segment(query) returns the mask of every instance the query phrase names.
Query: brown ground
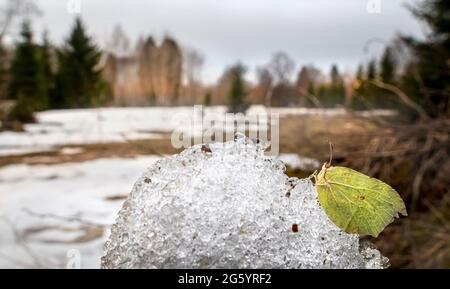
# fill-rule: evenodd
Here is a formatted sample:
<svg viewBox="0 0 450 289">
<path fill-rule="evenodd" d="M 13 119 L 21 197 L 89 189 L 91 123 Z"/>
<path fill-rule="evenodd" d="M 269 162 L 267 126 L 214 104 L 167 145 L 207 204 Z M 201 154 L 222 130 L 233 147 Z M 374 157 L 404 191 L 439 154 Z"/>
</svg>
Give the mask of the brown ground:
<svg viewBox="0 0 450 289">
<path fill-rule="evenodd" d="M 109 158 L 116 157 L 129 158 L 141 155 L 155 155 L 174 154 L 178 152 L 177 150 L 172 147 L 169 139 L 163 139 L 159 140 L 144 140 L 132 141 L 125 143 L 114 143 L 92 144 L 80 146 L 65 146 L 69 147 L 83 148 L 81 152 L 73 154 L 61 154 L 58 148 L 54 151 L 33 153 L 16 156 L 0 156 L 0 167 L 11 164 L 24 163 L 32 165 L 48 165 L 61 163 L 80 162 L 103 158 Z"/>
</svg>

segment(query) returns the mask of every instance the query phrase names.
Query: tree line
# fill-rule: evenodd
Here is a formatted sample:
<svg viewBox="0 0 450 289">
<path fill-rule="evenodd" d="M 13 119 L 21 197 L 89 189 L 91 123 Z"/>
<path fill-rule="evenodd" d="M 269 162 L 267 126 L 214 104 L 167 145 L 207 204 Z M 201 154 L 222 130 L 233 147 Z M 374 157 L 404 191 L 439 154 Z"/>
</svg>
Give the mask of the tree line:
<svg viewBox="0 0 450 289">
<path fill-rule="evenodd" d="M 351 109 L 385 108 L 403 110 L 415 117 L 425 114 L 435 117 L 449 115 L 450 53 L 449 26 L 450 1 L 441 0 L 426 0 L 410 11 L 427 26 L 429 32 L 425 40 L 418 40 L 409 36 L 401 36 L 386 47 L 381 59 L 374 59 L 359 67 L 354 75 L 347 75 L 340 72 L 337 66 L 333 64 L 327 76 L 312 65 L 303 66 L 294 78 L 295 62 L 284 52 L 275 53 L 269 63 L 257 69 L 257 83 L 253 85 L 246 81 L 246 68 L 241 62 L 227 68 L 217 84 L 211 87 L 201 87 L 198 78 L 198 69 L 203 60 L 198 57 L 193 58 L 191 75 L 187 79 L 192 86 L 188 93 L 193 102 L 207 104 L 228 104 L 230 112 L 244 112 L 253 103 L 275 106 L 333 107 L 344 106 Z M 110 85 L 103 79 L 103 72 L 99 64 L 103 52 L 96 46 L 92 38 L 88 36 L 82 21 L 78 17 L 64 44 L 59 48 L 52 46 L 45 34 L 40 44 L 36 44 L 29 20 L 25 20 L 9 66 L 3 61 L 4 47 L 0 45 L 0 85 L 7 83 L 7 98 L 16 101 L 14 106 L 8 118 L 24 122 L 33 121 L 33 112 L 48 109 L 93 107 L 109 104 L 111 99 Z"/>
<path fill-rule="evenodd" d="M 428 31 L 424 40 L 419 40 L 409 36 L 401 35 L 385 48 L 384 52 L 380 59 L 373 59 L 364 65 L 360 65 L 355 74 L 346 81 L 336 65 L 332 66 L 328 77 L 324 77 L 319 69 L 312 66 L 305 66 L 299 71 L 296 83 L 290 80 L 294 65 L 293 60 L 283 53 L 276 53 L 268 66 L 258 69 L 258 84 L 252 89 L 252 93 L 245 94 L 241 92 L 238 98 L 233 91 L 244 91 L 231 89 L 229 97 L 234 102 L 230 107 L 231 112 L 235 110 L 237 99 L 246 104 L 246 96 L 251 95 L 256 102 L 268 105 L 295 105 L 321 107 L 328 107 L 345 106 L 352 109 L 361 109 L 384 108 L 401 110 L 403 114 L 414 118 L 426 116 L 434 118 L 442 116 L 449 117 L 450 110 L 450 1 L 442 0 L 426 0 L 413 7 L 409 8 L 415 17 L 425 25 Z M 239 85 L 242 81 L 238 80 L 233 85 Z"/>
<path fill-rule="evenodd" d="M 14 54 L 8 71 L 1 72 L 8 73 L 7 98 L 16 102 L 9 115 L 8 119 L 23 122 L 33 121 L 33 112 L 49 109 L 70 108 L 82 108 L 102 105 L 107 103 L 107 84 L 102 77 L 102 70 L 99 66 L 101 51 L 87 34 L 81 19 L 77 18 L 67 39 L 61 48 L 56 48 L 49 43 L 48 36 L 44 34 L 41 45 L 36 43 L 34 37 L 30 21 L 26 19 L 21 26 L 20 37 L 15 46 Z"/>
</svg>

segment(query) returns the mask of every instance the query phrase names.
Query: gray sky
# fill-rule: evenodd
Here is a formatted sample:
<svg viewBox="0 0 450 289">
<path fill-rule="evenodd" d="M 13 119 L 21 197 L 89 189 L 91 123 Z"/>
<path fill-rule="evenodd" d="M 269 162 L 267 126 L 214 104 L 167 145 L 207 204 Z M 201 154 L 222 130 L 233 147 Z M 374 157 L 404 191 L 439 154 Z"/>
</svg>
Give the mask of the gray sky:
<svg viewBox="0 0 450 289">
<path fill-rule="evenodd" d="M 209 82 L 215 80 L 226 66 L 241 60 L 250 68 L 250 78 L 255 67 L 267 63 L 273 53 L 281 50 L 286 52 L 297 62 L 297 68 L 305 64 L 313 64 L 327 71 L 332 63 L 337 63 L 342 71 L 353 71 L 357 65 L 380 53 L 384 41 L 389 41 L 399 32 L 421 36 L 423 29 L 404 7 L 405 3 L 414 4 L 415 0 L 379 0 L 381 4 L 381 13 L 368 13 L 367 2 L 376 0 L 191 0 L 80 0 L 81 4 L 81 14 L 90 32 L 101 46 L 106 42 L 115 24 L 120 24 L 131 38 L 135 40 L 141 35 L 152 35 L 160 40 L 166 33 L 177 39 L 181 45 L 193 47 L 201 52 L 206 59 L 203 71 L 203 79 Z M 60 43 L 70 29 L 75 15 L 68 13 L 66 7 L 67 2 L 76 0 L 36 0 L 45 14 L 38 19 L 39 30 L 46 26 L 54 43 Z M 368 46 L 368 52 L 363 49 L 369 39 L 380 39 Z"/>
</svg>

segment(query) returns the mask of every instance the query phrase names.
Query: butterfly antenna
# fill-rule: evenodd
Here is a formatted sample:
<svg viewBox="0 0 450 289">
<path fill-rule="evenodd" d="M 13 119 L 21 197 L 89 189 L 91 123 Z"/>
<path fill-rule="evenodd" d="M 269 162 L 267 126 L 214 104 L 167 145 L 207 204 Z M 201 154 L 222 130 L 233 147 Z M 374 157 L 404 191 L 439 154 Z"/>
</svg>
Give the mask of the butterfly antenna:
<svg viewBox="0 0 450 289">
<path fill-rule="evenodd" d="M 333 158 L 333 145 L 331 141 L 328 141 L 329 145 L 329 148 L 330 156 L 329 160 L 326 165 L 327 168 L 331 167 L 332 162 Z"/>
</svg>

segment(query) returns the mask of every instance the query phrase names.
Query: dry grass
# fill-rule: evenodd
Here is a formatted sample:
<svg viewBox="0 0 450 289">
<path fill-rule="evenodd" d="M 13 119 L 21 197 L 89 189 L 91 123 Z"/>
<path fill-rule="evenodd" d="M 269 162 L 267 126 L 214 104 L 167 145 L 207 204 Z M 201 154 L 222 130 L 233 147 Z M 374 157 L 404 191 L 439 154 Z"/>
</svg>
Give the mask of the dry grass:
<svg viewBox="0 0 450 289">
<path fill-rule="evenodd" d="M 300 155 L 311 157 L 323 161 L 328 160 L 329 156 L 329 146 L 328 141 L 333 142 L 335 149 L 335 153 L 338 157 L 347 148 L 349 143 L 356 142 L 363 136 L 379 131 L 380 127 L 366 118 L 355 117 L 348 115 L 346 116 L 293 116 L 281 119 L 280 126 L 280 137 L 281 147 L 280 151 L 284 153 L 296 153 Z"/>
<path fill-rule="evenodd" d="M 390 258 L 393 268 L 450 268 L 450 180 L 448 176 L 450 169 L 450 123 L 448 119 L 429 120 L 407 125 L 392 125 L 383 120 L 372 120 L 348 117 L 326 118 L 315 117 L 307 119 L 293 119 L 282 125 L 282 150 L 314 157 L 325 162 L 328 157 L 328 140 L 332 141 L 335 148 L 333 165 L 344 165 L 378 178 L 392 185 L 402 196 L 408 207 L 409 217 L 398 220 L 387 228 L 375 241 L 383 254 Z M 306 177 L 311 172 L 306 172 L 287 170 L 289 176 Z"/>
<path fill-rule="evenodd" d="M 422 268 L 426 269 L 443 268 L 450 269 L 450 194 L 442 199 L 440 203 L 432 205 L 428 204 L 428 212 L 413 213 L 407 218 L 405 218 L 395 225 L 389 226 L 375 242 L 378 247 L 385 255 L 389 257 L 393 268 Z"/>
<path fill-rule="evenodd" d="M 114 143 L 92 144 L 80 146 L 76 146 L 76 148 L 83 148 L 80 152 L 73 154 L 62 154 L 58 148 L 54 151 L 34 153 L 14 156 L 6 156 L 0 157 L 0 167 L 7 165 L 14 164 L 23 163 L 31 165 L 46 165 L 94 160 L 101 158 L 110 158 L 114 157 L 129 158 L 144 155 L 159 155 L 172 154 L 180 152 L 172 147 L 169 139 L 158 139 L 156 140 L 145 140 L 131 141 L 124 143 Z M 70 146 L 65 147 L 70 149 Z"/>
</svg>

